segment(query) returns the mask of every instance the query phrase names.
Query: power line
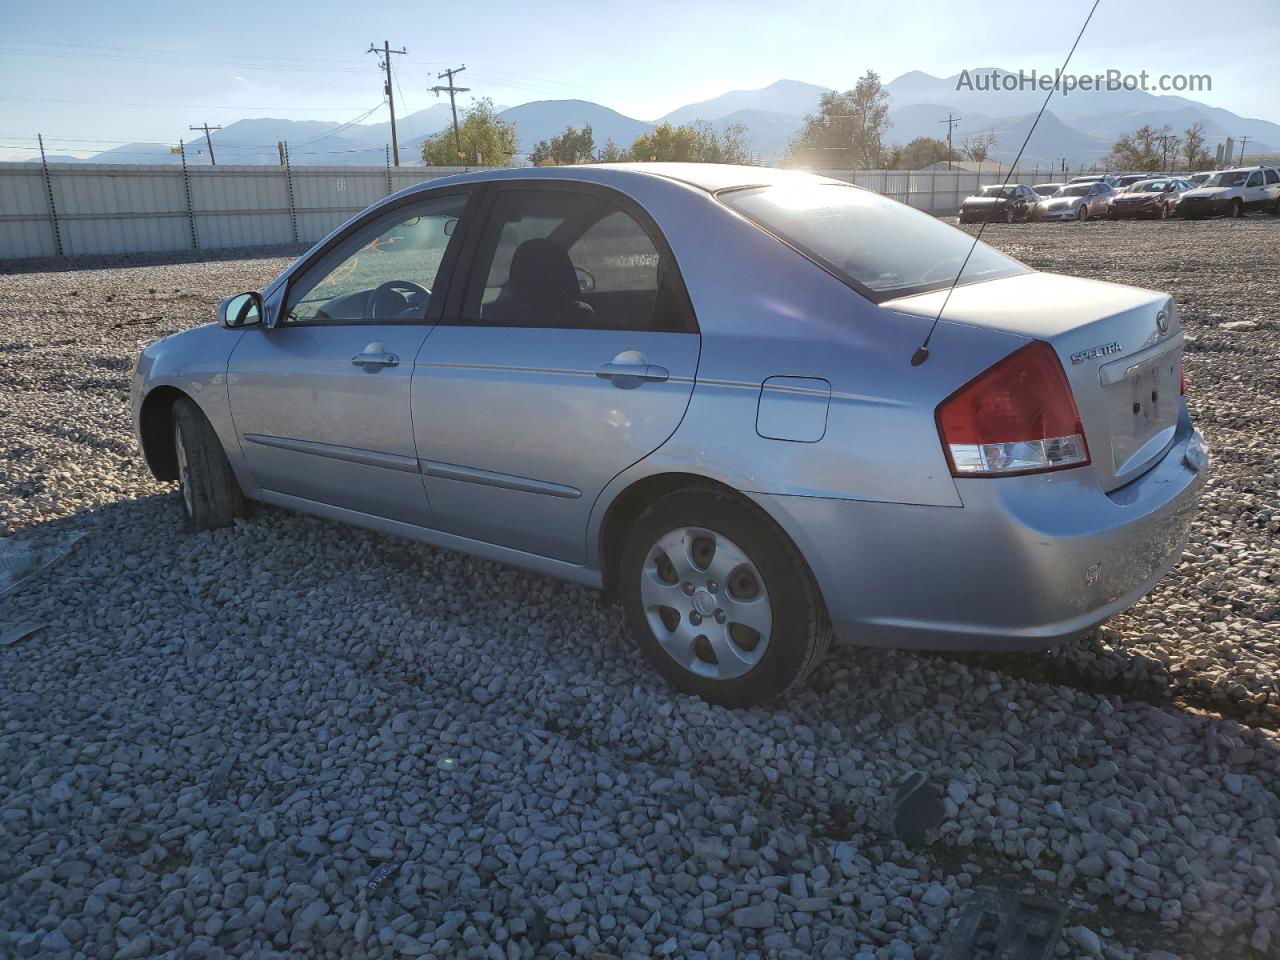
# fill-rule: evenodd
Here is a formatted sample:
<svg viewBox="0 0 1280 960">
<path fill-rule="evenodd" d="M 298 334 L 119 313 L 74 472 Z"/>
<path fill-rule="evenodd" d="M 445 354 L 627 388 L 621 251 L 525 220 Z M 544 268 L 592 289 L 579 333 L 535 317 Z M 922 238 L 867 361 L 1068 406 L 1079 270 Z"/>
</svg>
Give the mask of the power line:
<svg viewBox="0 0 1280 960">
<path fill-rule="evenodd" d="M 384 40 L 384 46 L 381 51 L 372 43 L 366 53 L 381 54 L 380 66 L 385 70 L 384 90 L 389 105 L 391 141 L 394 163 L 397 168 L 400 164 L 396 127 L 391 62 L 390 58 L 391 54 L 403 55 L 407 54 L 407 50 L 403 47 L 399 50 L 392 50 L 389 46 L 389 42 Z"/>
<path fill-rule="evenodd" d="M 216 165 L 216 161 L 211 141 L 210 131 L 213 130 L 217 131 L 222 129 L 221 125 L 210 127 L 207 122 L 199 126 L 189 126 L 189 130 L 194 131 L 203 131 L 206 138 L 206 142 L 209 150 L 211 165 Z"/>
<path fill-rule="evenodd" d="M 469 92 L 470 88 L 455 87 L 453 78 L 457 74 L 466 70 L 465 64 L 461 67 L 447 69 L 438 75 L 437 79 L 448 77 L 448 85 L 436 85 L 431 88 L 438 98 L 440 91 L 445 91 L 449 93 L 456 154 L 459 160 L 463 159 L 456 107 L 456 93 Z"/>
</svg>

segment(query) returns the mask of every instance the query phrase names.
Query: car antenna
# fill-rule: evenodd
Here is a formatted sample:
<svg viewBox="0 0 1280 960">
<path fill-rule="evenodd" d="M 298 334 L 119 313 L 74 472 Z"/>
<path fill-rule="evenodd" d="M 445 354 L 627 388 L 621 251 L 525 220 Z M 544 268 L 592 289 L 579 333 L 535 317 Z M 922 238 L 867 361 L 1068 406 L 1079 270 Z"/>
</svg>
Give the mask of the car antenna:
<svg viewBox="0 0 1280 960">
<path fill-rule="evenodd" d="M 924 363 L 929 358 L 929 344 L 938 324 L 954 290 L 962 276 L 967 264 L 995 210 L 996 205 L 992 204 L 973 241 L 954 279 L 948 289 L 938 312 L 934 319 L 926 336 L 911 358 L 911 366 L 916 367 Z M 1054 93 L 1060 83 L 1079 43 L 1101 0 L 1095 0 L 1057 75 L 1057 81 L 1050 88 L 1042 105 L 1001 185 L 1002 190 L 1007 185 L 1018 163 Z"/>
</svg>

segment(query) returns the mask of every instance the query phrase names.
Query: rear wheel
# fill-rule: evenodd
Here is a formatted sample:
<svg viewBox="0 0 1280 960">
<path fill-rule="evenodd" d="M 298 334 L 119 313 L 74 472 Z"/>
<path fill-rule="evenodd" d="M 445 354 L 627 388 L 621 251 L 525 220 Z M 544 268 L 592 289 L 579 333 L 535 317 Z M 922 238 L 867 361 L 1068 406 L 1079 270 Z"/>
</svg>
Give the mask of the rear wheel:
<svg viewBox="0 0 1280 960">
<path fill-rule="evenodd" d="M 235 518 L 246 514 L 246 502 L 214 429 L 197 405 L 188 398 L 180 398 L 173 405 L 173 437 L 181 503 L 186 527 L 191 532 L 199 532 L 231 525 Z"/>
<path fill-rule="evenodd" d="M 788 538 L 756 506 L 725 493 L 688 488 L 669 494 L 649 506 L 637 519 L 624 544 L 620 566 L 623 605 L 629 633 L 654 666 L 677 689 L 729 707 L 755 706 L 779 696 L 801 683 L 829 648 L 832 633 L 825 609 L 803 559 Z"/>
</svg>

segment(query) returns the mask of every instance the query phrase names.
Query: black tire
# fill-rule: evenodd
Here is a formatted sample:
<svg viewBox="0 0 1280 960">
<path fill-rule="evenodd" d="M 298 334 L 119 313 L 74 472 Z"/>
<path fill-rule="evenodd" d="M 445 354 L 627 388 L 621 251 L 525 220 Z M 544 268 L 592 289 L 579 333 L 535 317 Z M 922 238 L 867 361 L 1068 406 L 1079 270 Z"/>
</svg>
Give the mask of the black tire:
<svg viewBox="0 0 1280 960">
<path fill-rule="evenodd" d="M 1087 205 L 1082 205 L 1077 209 L 1076 220 L 1079 221 L 1084 221 L 1088 219 L 1088 209 Z"/>
<path fill-rule="evenodd" d="M 1229 216 L 1233 218 L 1243 218 L 1244 212 L 1242 201 L 1238 198 L 1231 201 Z"/>
<path fill-rule="evenodd" d="M 1163 204 L 1160 206 L 1159 219 L 1166 220 L 1170 217 L 1170 212 L 1168 204 Z"/>
<path fill-rule="evenodd" d="M 230 526 L 236 518 L 246 514 L 246 502 L 216 432 L 198 406 L 189 398 L 180 398 L 173 405 L 175 457 L 179 465 L 179 500 L 187 531 L 194 533 Z M 182 453 L 187 461 L 184 469 Z"/>
<path fill-rule="evenodd" d="M 1278 197 L 1270 212 L 1275 216 L 1280 216 L 1280 197 Z"/>
<path fill-rule="evenodd" d="M 801 683 L 822 659 L 830 645 L 833 631 L 822 600 L 804 561 L 790 540 L 763 511 L 749 502 L 724 492 L 688 487 L 659 498 L 639 515 L 625 539 L 619 565 L 619 583 L 627 630 L 639 648 L 674 688 L 730 708 L 760 705 L 781 696 Z M 760 660 L 739 676 L 724 678 L 701 676 L 679 663 L 662 645 L 649 621 L 640 592 L 651 554 L 661 538 L 684 527 L 712 531 L 732 542 L 758 571 L 771 611 L 770 635 Z M 727 633 L 732 623 L 719 628 Z M 733 590 L 727 581 L 721 589 Z"/>
</svg>

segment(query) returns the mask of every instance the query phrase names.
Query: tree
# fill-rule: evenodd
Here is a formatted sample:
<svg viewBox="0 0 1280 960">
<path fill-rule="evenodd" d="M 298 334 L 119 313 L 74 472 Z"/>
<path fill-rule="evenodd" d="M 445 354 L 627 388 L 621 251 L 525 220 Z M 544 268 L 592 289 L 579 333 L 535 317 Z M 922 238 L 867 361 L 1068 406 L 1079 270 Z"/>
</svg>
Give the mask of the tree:
<svg viewBox="0 0 1280 960">
<path fill-rule="evenodd" d="M 998 142 L 993 130 L 986 133 L 977 134 L 967 137 L 962 141 L 961 150 L 964 159 L 975 162 L 983 162 L 990 158 L 990 150 Z"/>
<path fill-rule="evenodd" d="M 477 165 L 498 166 L 512 166 L 517 144 L 515 125 L 497 117 L 491 98 L 483 98 L 474 102 L 467 112 L 459 130 L 461 152 L 455 146 L 453 127 L 448 128 L 423 142 L 422 155 L 425 164 L 435 166 Z"/>
<path fill-rule="evenodd" d="M 890 169 L 915 170 L 923 169 L 940 160 L 959 160 L 959 154 L 954 150 L 949 153 L 946 142 L 936 138 L 918 137 L 903 147 L 894 147 L 886 161 Z"/>
<path fill-rule="evenodd" d="M 692 125 L 675 126 L 669 123 L 659 124 L 651 133 L 638 136 L 628 151 L 629 159 L 642 162 L 655 161 L 739 163 L 746 162 L 745 127 L 739 124 L 732 125 L 718 136 L 708 122 L 699 122 Z"/>
<path fill-rule="evenodd" d="M 528 156 L 530 161 L 534 166 L 557 165 L 566 165 L 593 162 L 595 151 L 594 140 L 591 127 L 588 123 L 580 131 L 570 126 L 560 135 L 538 142 Z"/>
<path fill-rule="evenodd" d="M 1213 160 L 1205 147 L 1205 139 L 1204 132 L 1207 125 L 1205 121 L 1198 121 L 1184 131 L 1183 138 L 1183 152 L 1186 159 L 1187 167 L 1191 172 L 1212 166 Z"/>
<path fill-rule="evenodd" d="M 868 69 L 853 88 L 843 93 L 831 91 L 820 96 L 817 113 L 806 116 L 804 128 L 788 147 L 787 160 L 791 164 L 829 168 L 879 168 L 885 158 L 884 137 L 892 122 L 888 119 L 889 97 L 876 73 Z"/>
<path fill-rule="evenodd" d="M 601 163 L 614 163 L 626 161 L 629 156 L 628 152 L 619 146 L 610 138 L 600 150 L 596 154 L 595 161 Z"/>
<path fill-rule="evenodd" d="M 1108 165 L 1125 170 L 1159 172 L 1166 168 L 1169 157 L 1176 157 L 1180 139 L 1171 133 L 1171 129 L 1167 124 L 1158 129 L 1147 124 L 1130 134 L 1124 134 L 1115 143 L 1108 161 Z"/>
</svg>

